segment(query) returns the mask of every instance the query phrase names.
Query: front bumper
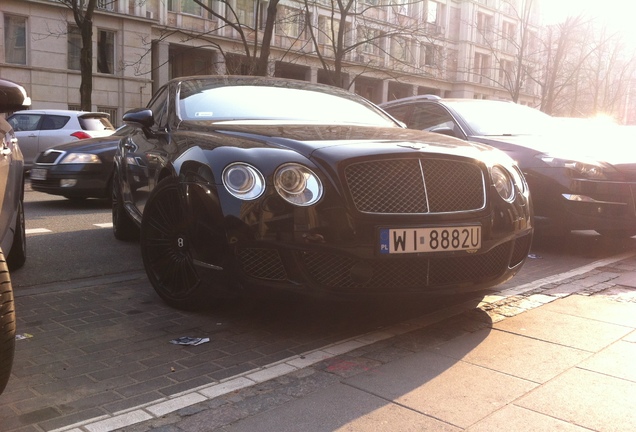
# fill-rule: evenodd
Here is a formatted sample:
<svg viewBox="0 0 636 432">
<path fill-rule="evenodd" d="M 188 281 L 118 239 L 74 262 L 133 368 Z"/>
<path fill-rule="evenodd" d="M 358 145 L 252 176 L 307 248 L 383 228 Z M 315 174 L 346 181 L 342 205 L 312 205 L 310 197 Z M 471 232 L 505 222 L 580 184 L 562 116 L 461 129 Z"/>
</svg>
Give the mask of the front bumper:
<svg viewBox="0 0 636 432">
<path fill-rule="evenodd" d="M 542 189 L 554 191 L 549 194 L 542 192 L 541 194 L 533 192 L 535 215 L 537 227 L 564 228 L 570 230 L 636 230 L 636 182 L 607 182 L 576 180 L 571 182 L 570 187 L 566 190 L 559 190 L 553 187 Z M 538 190 L 538 188 L 531 186 L 531 190 Z"/>
<path fill-rule="evenodd" d="M 481 290 L 501 283 L 512 277 L 519 271 L 529 252 L 533 233 L 529 229 L 517 237 L 472 254 L 465 253 L 421 254 L 415 256 L 362 258 L 345 252 L 324 248 L 317 248 L 310 250 L 297 250 L 264 244 L 256 244 L 237 248 L 236 253 L 238 268 L 243 284 L 259 289 L 263 287 L 280 288 L 308 294 L 343 297 L 359 295 L 402 294 L 425 294 L 436 295 Z"/>
<path fill-rule="evenodd" d="M 35 164 L 32 169 L 32 174 L 34 170 L 45 170 L 44 179 L 31 178 L 31 185 L 33 190 L 50 194 L 63 196 L 71 198 L 106 198 L 110 196 L 110 183 L 112 170 L 107 170 L 103 165 L 76 165 L 72 164 L 64 165 L 42 166 Z M 63 186 L 63 184 L 68 184 L 68 186 Z"/>
</svg>

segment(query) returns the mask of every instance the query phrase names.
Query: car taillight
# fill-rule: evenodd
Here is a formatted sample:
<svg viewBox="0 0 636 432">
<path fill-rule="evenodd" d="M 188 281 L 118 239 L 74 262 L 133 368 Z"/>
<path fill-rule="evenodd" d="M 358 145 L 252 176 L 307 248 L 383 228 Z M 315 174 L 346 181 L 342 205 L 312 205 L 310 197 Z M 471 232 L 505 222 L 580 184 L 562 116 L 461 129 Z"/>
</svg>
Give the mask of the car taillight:
<svg viewBox="0 0 636 432">
<path fill-rule="evenodd" d="M 70 135 L 79 139 L 84 139 L 91 138 L 91 136 L 85 132 L 81 131 L 78 131 L 73 133 Z"/>
</svg>

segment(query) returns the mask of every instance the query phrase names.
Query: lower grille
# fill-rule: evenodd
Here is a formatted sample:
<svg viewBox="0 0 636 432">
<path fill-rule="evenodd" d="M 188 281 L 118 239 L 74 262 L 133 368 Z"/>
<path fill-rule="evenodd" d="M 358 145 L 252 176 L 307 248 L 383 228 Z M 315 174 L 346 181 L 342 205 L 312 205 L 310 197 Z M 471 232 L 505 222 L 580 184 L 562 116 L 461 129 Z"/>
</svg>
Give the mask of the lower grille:
<svg viewBox="0 0 636 432">
<path fill-rule="evenodd" d="M 531 233 L 524 236 L 516 239 L 515 242 L 512 255 L 510 262 L 510 268 L 514 267 L 521 263 L 527 256 L 529 252 L 531 244 L 532 237 Z"/>
<path fill-rule="evenodd" d="M 391 291 L 391 287 L 395 287 L 396 291 L 424 292 L 428 289 L 446 285 L 482 283 L 498 278 L 508 270 L 513 242 L 507 242 L 484 254 L 446 257 L 399 259 L 380 259 L 367 262 L 335 255 L 310 252 L 300 253 L 300 258 L 313 282 L 339 291 Z"/>
<path fill-rule="evenodd" d="M 240 262 L 243 272 L 248 276 L 260 279 L 279 281 L 286 280 L 287 276 L 285 269 L 277 250 L 273 249 L 257 248 L 246 248 L 240 250 L 239 257 Z"/>
</svg>

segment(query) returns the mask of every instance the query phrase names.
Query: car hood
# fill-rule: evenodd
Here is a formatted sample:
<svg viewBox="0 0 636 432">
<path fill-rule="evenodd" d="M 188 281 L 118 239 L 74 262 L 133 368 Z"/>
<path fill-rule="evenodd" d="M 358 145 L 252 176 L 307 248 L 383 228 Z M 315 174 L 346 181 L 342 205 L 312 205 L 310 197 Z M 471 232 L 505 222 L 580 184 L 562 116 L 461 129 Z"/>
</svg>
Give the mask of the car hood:
<svg viewBox="0 0 636 432">
<path fill-rule="evenodd" d="M 508 151 L 512 146 L 523 147 L 537 154 L 545 153 L 555 157 L 578 160 L 587 159 L 603 162 L 616 166 L 623 166 L 632 170 L 636 164 L 636 151 L 632 150 L 636 148 L 636 133 L 623 131 L 617 131 L 594 134 L 572 133 L 537 135 L 483 136 L 473 136 L 468 139 L 488 144 Z"/>
<path fill-rule="evenodd" d="M 302 124 L 284 125 L 224 124 L 214 126 L 214 131 L 218 134 L 239 136 L 247 141 L 251 141 L 253 146 L 273 146 L 291 149 L 309 158 L 316 153 L 325 153 L 331 149 L 350 152 L 361 155 L 365 154 L 383 152 L 395 152 L 396 148 L 401 151 L 427 151 L 447 153 L 468 154 L 475 158 L 484 150 L 491 148 L 438 134 L 396 127 L 374 127 L 351 125 L 322 125 Z"/>
<path fill-rule="evenodd" d="M 117 145 L 122 137 L 120 136 L 112 136 L 92 138 L 80 140 L 56 146 L 52 149 L 61 151 L 72 152 L 99 153 L 101 152 L 111 150 L 115 152 Z"/>
</svg>

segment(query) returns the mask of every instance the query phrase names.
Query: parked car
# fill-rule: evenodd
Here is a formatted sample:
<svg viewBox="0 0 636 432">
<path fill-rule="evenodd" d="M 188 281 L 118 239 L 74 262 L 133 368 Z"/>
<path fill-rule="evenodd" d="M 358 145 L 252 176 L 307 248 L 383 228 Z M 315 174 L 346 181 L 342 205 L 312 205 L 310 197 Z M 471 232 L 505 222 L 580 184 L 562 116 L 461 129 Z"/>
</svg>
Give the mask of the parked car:
<svg viewBox="0 0 636 432">
<path fill-rule="evenodd" d="M 11 115 L 7 120 L 14 129 L 24 156 L 25 169 L 30 169 L 35 158 L 40 152 L 57 145 L 88 138 L 112 135 L 115 129 L 111 123 L 108 113 L 64 110 L 52 110 L 32 110 L 18 111 Z"/>
<path fill-rule="evenodd" d="M 4 391 L 10 376 L 15 350 L 15 328 L 16 324 L 13 294 L 9 271 L 9 267 L 13 270 L 19 268 L 24 264 L 26 257 L 25 229 L 23 208 L 24 184 L 22 155 L 13 130 L 4 117 L 0 116 L 0 205 L 0 314 L 0 394 Z M 30 101 L 24 88 L 18 84 L 0 78 L 0 113 L 23 109 L 30 105 Z M 6 260 L 3 251 L 7 252 Z"/>
<path fill-rule="evenodd" d="M 33 190 L 61 196 L 71 199 L 100 198 L 110 198 L 112 191 L 112 184 L 113 162 L 115 153 L 120 140 L 131 132 L 133 128 L 129 126 L 122 126 L 111 135 L 103 137 L 85 139 L 52 147 L 39 154 L 36 158 L 30 173 L 31 185 Z"/>
<path fill-rule="evenodd" d="M 117 147 L 113 185 L 113 228 L 115 237 L 124 240 L 138 236 L 147 277 L 160 297 L 173 307 L 194 308 L 216 298 L 252 290 L 282 289 L 310 295 L 344 297 L 446 294 L 492 287 L 512 277 L 525 262 L 532 238 L 531 211 L 525 181 L 511 159 L 497 149 L 425 132 L 408 130 L 367 100 L 338 88 L 299 81 L 260 77 L 202 76 L 174 79 L 159 89 L 147 106 L 126 112 L 123 122 L 136 128 Z"/>
<path fill-rule="evenodd" d="M 386 102 L 381 107 L 411 128 L 435 132 L 469 141 L 488 144 L 504 151 L 517 161 L 525 176 L 531 192 L 537 230 L 553 234 L 563 234 L 573 230 L 594 230 L 603 235 L 613 237 L 630 237 L 636 235 L 636 152 L 626 150 L 628 146 L 634 146 L 631 136 L 619 129 L 591 128 L 591 123 L 585 128 L 567 126 L 575 124 L 550 116 L 532 108 L 506 101 L 463 99 L 443 99 L 436 96 L 426 95 Z"/>
</svg>

